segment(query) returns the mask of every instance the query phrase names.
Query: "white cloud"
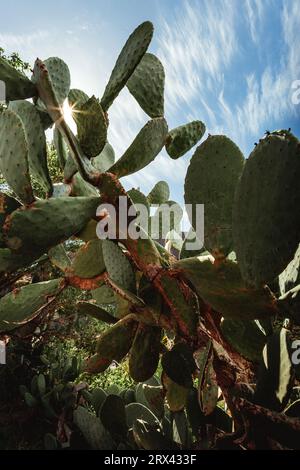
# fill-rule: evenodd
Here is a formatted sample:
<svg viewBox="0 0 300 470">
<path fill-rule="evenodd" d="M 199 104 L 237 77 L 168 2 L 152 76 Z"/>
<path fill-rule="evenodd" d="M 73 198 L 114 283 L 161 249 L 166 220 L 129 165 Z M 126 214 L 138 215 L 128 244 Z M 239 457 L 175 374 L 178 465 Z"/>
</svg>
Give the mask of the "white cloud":
<svg viewBox="0 0 300 470">
<path fill-rule="evenodd" d="M 268 0 L 245 0 L 245 8 L 246 18 L 248 22 L 251 36 L 254 43 L 258 44 L 260 40 L 261 32 L 262 21 L 264 16 L 264 9 L 268 7 Z"/>
</svg>

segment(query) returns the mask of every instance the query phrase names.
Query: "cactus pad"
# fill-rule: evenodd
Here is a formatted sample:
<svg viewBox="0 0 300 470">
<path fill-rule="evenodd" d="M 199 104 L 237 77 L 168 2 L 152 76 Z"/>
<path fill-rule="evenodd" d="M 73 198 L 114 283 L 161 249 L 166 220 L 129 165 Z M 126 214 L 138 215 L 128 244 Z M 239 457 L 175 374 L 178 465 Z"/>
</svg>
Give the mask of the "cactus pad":
<svg viewBox="0 0 300 470">
<path fill-rule="evenodd" d="M 140 323 L 136 333 L 130 353 L 129 362 L 129 372 L 131 377 L 137 382 L 142 382 L 146 381 L 152 377 L 156 371 L 158 365 L 160 348 L 161 334 L 162 333 L 160 328 L 154 326 L 150 326 Z"/>
<path fill-rule="evenodd" d="M 219 264 L 210 262 L 211 260 L 201 256 L 199 257 L 183 259 L 175 263 L 174 267 L 181 270 L 184 277 L 190 281 L 194 286 L 198 294 L 202 299 L 226 318 L 247 319 L 256 319 L 272 317 L 278 313 L 275 297 L 267 287 L 255 289 L 246 286 L 241 277 L 239 269 L 237 264 L 229 260 Z"/>
<path fill-rule="evenodd" d="M 196 204 L 204 204 L 204 234 L 205 238 L 204 245 L 213 255 L 221 254 L 227 256 L 232 250 L 232 211 L 235 189 L 243 169 L 244 162 L 244 158 L 238 147 L 227 137 L 220 135 L 210 136 L 198 147 L 191 160 L 187 173 L 185 181 L 185 204 L 193 204 L 193 215 L 189 214 L 191 224 L 195 228 L 195 214 Z"/>
<path fill-rule="evenodd" d="M 243 278 L 248 282 L 258 286 L 271 281 L 285 269 L 288 263 L 292 260 L 299 243 L 300 223 L 300 188 L 299 184 L 300 176 L 300 143 L 289 131 L 272 133 L 260 141 L 248 158 L 236 192 L 233 218 L 234 240 L 235 249 Z M 289 196 L 292 190 L 292 197 Z"/>
<path fill-rule="evenodd" d="M 153 26 L 151 22 L 147 21 L 138 26 L 129 37 L 122 50 L 117 60 L 101 100 L 101 105 L 106 112 L 121 90 L 125 85 L 147 50 L 153 35 Z"/>
<path fill-rule="evenodd" d="M 141 107 L 151 118 L 160 117 L 164 115 L 164 93 L 165 75 L 163 66 L 159 59 L 154 55 L 150 53 L 146 53 L 127 82 L 127 86 L 129 90 Z"/>
<path fill-rule="evenodd" d="M 200 141 L 204 134 L 206 129 L 204 123 L 200 121 L 193 121 L 189 123 L 178 127 L 169 131 L 167 138 L 166 144 L 166 148 L 167 152 L 171 158 L 176 159 L 182 156 L 187 152 L 195 145 Z"/>
<path fill-rule="evenodd" d="M 123 155 L 109 170 L 110 172 L 115 174 L 119 177 L 123 177 L 139 171 L 153 161 L 163 147 L 167 133 L 167 124 L 164 118 L 155 118 L 147 123 L 142 129 L 129 147 Z"/>
<path fill-rule="evenodd" d="M 4 59 L 5 58 L 0 57 L 0 80 L 4 82 L 6 87 L 6 101 L 18 100 L 30 98 L 36 96 L 37 92 L 35 85 L 28 79 L 25 75 L 18 71 Z"/>
<path fill-rule="evenodd" d="M 110 240 L 103 240 L 102 243 L 103 257 L 107 271 L 109 275 L 112 280 L 123 288 L 129 291 L 136 292 L 136 282 L 134 272 L 130 263 L 128 259 L 119 247 L 115 243 Z"/>
<path fill-rule="evenodd" d="M 28 148 L 24 128 L 21 119 L 13 112 L 7 109 L 0 113 L 0 169 L 7 182 L 19 198 L 25 203 L 29 204 L 34 201 L 29 172 L 28 155 Z"/>
<path fill-rule="evenodd" d="M 169 199 L 170 194 L 170 190 L 168 184 L 164 181 L 159 181 L 153 188 L 147 197 L 150 205 L 155 204 L 161 204 L 166 203 Z"/>
<path fill-rule="evenodd" d="M 108 170 L 115 162 L 115 153 L 113 148 L 107 141 L 101 153 L 96 157 L 92 159 L 92 164 L 94 168 L 101 172 L 104 172 Z"/>
<path fill-rule="evenodd" d="M 14 101 L 9 104 L 9 108 L 19 116 L 23 125 L 28 146 L 28 159 L 30 171 L 43 188 L 48 194 L 52 193 L 53 189 L 47 164 L 47 158 L 46 139 L 45 135 L 38 111 L 30 102 L 23 100 L 18 101 Z"/>
<path fill-rule="evenodd" d="M 105 271 L 105 267 L 102 250 L 102 240 L 91 240 L 79 249 L 77 252 L 71 268 L 69 274 L 73 276 L 77 276 L 84 279 L 84 278 L 89 279 L 101 274 Z"/>
</svg>

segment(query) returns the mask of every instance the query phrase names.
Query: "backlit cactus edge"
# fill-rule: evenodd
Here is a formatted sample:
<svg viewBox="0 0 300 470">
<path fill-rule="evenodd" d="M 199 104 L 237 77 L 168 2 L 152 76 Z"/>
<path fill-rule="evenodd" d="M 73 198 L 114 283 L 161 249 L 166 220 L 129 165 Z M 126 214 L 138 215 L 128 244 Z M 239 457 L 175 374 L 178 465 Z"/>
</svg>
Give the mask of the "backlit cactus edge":
<svg viewBox="0 0 300 470">
<path fill-rule="evenodd" d="M 129 354 L 129 372 L 136 382 L 146 382 L 156 371 L 161 358 L 163 395 L 171 411 L 184 410 L 197 383 L 199 413 L 207 420 L 217 405 L 219 387 L 235 424 L 230 440 L 246 447 L 300 447 L 300 414 L 297 405 L 294 413 L 286 413 L 297 374 L 292 363 L 291 332 L 280 325 L 288 317 L 289 325 L 299 324 L 300 158 L 300 142 L 288 129 L 266 133 L 246 160 L 236 145 L 226 136 L 211 135 L 196 149 L 187 172 L 185 183 L 185 203 L 205 205 L 205 252 L 197 256 L 185 249 L 185 242 L 178 259 L 151 238 L 100 241 L 96 236 L 97 208 L 104 200 L 118 208 L 118 196 L 126 196 L 129 206 L 138 202 L 161 204 L 169 200 L 168 184 L 160 181 L 147 197 L 135 189 L 126 193 L 119 179 L 146 167 L 164 147 L 171 158 L 178 159 L 198 143 L 205 133 L 205 125 L 198 120 L 169 131 L 164 115 L 164 68 L 157 57 L 147 52 L 153 33 L 153 25 L 146 21 L 133 32 L 120 53 L 101 100 L 88 96 L 81 90 L 70 89 L 70 75 L 67 65 L 58 58 L 36 61 L 31 81 L 0 58 L 0 79 L 6 83 L 7 106 L 0 114 L 0 170 L 16 197 L 0 193 L 0 331 L 3 336 L 36 317 L 47 304 L 69 285 L 91 291 L 95 302 L 80 302 L 78 309 L 113 325 L 99 339 L 96 353 L 86 363 L 86 371 L 101 374 L 114 360 L 119 361 Z M 107 140 L 109 107 L 125 85 L 150 118 L 121 158 L 115 162 L 114 152 Z M 61 278 L 14 289 L 14 274 L 30 265 L 45 254 L 61 269 Z M 47 165 L 45 129 L 54 125 L 54 144 L 65 178 L 65 183 L 52 184 Z M 63 118 L 62 105 L 68 97 L 78 129 L 76 137 Z M 72 236 L 84 242 L 71 262 L 67 255 L 63 243 Z M 47 194 L 45 199 L 37 199 L 32 188 L 32 174 Z M 138 439 L 145 441 L 149 428 L 134 427 Z M 117 305 L 117 319 L 104 310 L 107 303 Z M 171 351 L 163 340 L 167 336 L 175 337 Z"/>
</svg>

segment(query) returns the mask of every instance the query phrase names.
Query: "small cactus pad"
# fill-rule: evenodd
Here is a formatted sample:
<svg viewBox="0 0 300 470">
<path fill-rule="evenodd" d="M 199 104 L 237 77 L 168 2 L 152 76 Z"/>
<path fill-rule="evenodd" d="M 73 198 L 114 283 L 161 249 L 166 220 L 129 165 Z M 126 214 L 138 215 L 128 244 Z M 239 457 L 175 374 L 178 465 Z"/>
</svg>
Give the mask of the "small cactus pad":
<svg viewBox="0 0 300 470">
<path fill-rule="evenodd" d="M 136 292 L 136 281 L 134 273 L 131 264 L 128 259 L 122 251 L 120 247 L 110 240 L 103 240 L 102 242 L 103 258 L 105 263 L 106 269 L 111 279 L 120 286 L 127 290 L 132 292 Z"/>
<path fill-rule="evenodd" d="M 93 197 L 95 197 L 99 196 L 99 193 L 97 189 L 89 183 L 84 180 L 81 175 L 77 172 L 72 178 L 71 185 L 71 196 Z"/>
<path fill-rule="evenodd" d="M 120 320 L 103 333 L 100 337 L 97 343 L 97 348 L 96 346 L 98 356 L 104 359 L 110 363 L 114 360 L 119 362 L 124 358 L 129 351 L 132 345 L 135 335 L 137 327 L 137 323 L 130 315 Z"/>
<path fill-rule="evenodd" d="M 0 81 L 3 81 L 5 84 L 5 91 L 6 95 L 5 97 L 7 102 L 14 100 L 19 100 L 24 99 L 31 98 L 37 95 L 37 91 L 35 86 L 25 75 L 18 71 L 4 59 L 5 58 L 0 57 Z"/>
<path fill-rule="evenodd" d="M 61 270 L 64 271 L 71 266 L 71 261 L 63 244 L 59 244 L 49 250 L 48 255 L 52 264 L 57 267 Z"/>
<path fill-rule="evenodd" d="M 241 320 L 223 319 L 221 326 L 221 330 L 225 339 L 232 347 L 232 348 L 243 356 L 251 361 L 257 362 L 261 361 L 262 351 L 267 340 L 266 334 L 257 320 Z"/>
<path fill-rule="evenodd" d="M 204 256 L 184 259 L 174 263 L 173 267 L 181 270 L 185 278 L 193 284 L 199 296 L 216 310 L 220 312 L 224 317 L 240 319 L 257 319 L 271 317 L 278 314 L 275 297 L 267 287 L 255 289 L 246 286 L 241 277 L 239 269 L 237 264 L 229 260 L 222 263 L 212 263 L 211 260 Z"/>
<path fill-rule="evenodd" d="M 109 170 L 110 172 L 115 174 L 119 177 L 123 177 L 139 171 L 153 161 L 163 147 L 167 133 L 167 124 L 164 118 L 155 118 L 147 123 L 142 129 L 129 147 L 123 155 Z"/>
<path fill-rule="evenodd" d="M 168 377 L 166 373 L 162 373 L 162 383 L 164 388 L 166 392 L 166 401 L 170 411 L 175 412 L 180 411 L 184 409 L 186 405 L 190 389 L 182 386 L 178 384 Z"/>
<path fill-rule="evenodd" d="M 24 203 L 29 204 L 34 201 L 29 172 L 28 155 L 28 146 L 23 125 L 21 120 L 15 113 L 7 109 L 0 113 L 0 170 L 9 185 L 20 199 Z"/>
<path fill-rule="evenodd" d="M 13 212 L 10 217 L 9 223 L 6 223 L 5 230 L 5 238 L 7 246 L 16 253 L 21 252 L 31 253 L 33 251 L 47 250 L 82 230 L 89 220 L 95 216 L 97 208 L 99 204 L 99 198 L 77 198 L 63 197 L 61 198 L 53 198 L 46 200 L 39 200 L 27 208 L 21 208 Z"/>
<path fill-rule="evenodd" d="M 105 310 L 97 305 L 93 303 L 84 301 L 80 301 L 77 305 L 77 309 L 79 313 L 85 316 L 88 315 L 101 321 L 110 324 L 115 324 L 117 321 L 117 319 L 111 315 Z"/>
<path fill-rule="evenodd" d="M 129 362 L 129 372 L 131 377 L 137 382 L 145 382 L 153 376 L 158 366 L 159 358 L 161 335 L 161 329 L 154 326 L 150 326 L 140 323 L 136 333 L 130 353 Z"/>
<path fill-rule="evenodd" d="M 94 300 L 95 300 L 98 305 L 105 304 L 114 304 L 115 302 L 115 298 L 114 293 L 112 289 L 105 285 L 102 286 L 92 291 L 92 295 Z"/>
<path fill-rule="evenodd" d="M 88 158 L 95 157 L 102 151 L 105 145 L 107 137 L 107 129 L 106 120 L 103 111 L 99 102 L 93 95 L 89 100 L 76 107 L 76 112 L 73 112 L 74 119 L 77 125 L 77 134 L 82 150 Z"/>
<path fill-rule="evenodd" d="M 219 254 L 227 256 L 232 250 L 232 209 L 235 189 L 239 178 L 242 172 L 244 163 L 244 158 L 238 147 L 226 136 L 219 135 L 210 136 L 198 147 L 191 160 L 187 173 L 185 181 L 185 204 L 192 204 L 192 213 L 189 213 L 190 222 L 195 229 L 196 219 L 196 204 L 204 204 L 204 245 L 214 256 Z"/>
<path fill-rule="evenodd" d="M 102 247 L 102 240 L 91 240 L 83 246 L 78 250 L 75 257 L 69 274 L 72 276 L 77 276 L 84 279 L 89 279 L 101 274 L 105 271 L 105 266 L 103 258 Z"/>
<path fill-rule="evenodd" d="M 147 21 L 137 27 L 129 37 L 120 54 L 117 60 L 101 100 L 101 105 L 106 112 L 114 100 L 125 85 L 144 55 L 151 41 L 153 34 L 153 26 L 151 22 Z"/>
<path fill-rule="evenodd" d="M 69 105 L 72 109 L 72 110 L 76 111 L 77 107 L 77 106 L 81 106 L 84 103 L 89 100 L 89 96 L 86 93 L 79 89 L 70 89 L 69 93 L 68 94 L 68 101 Z"/>
<path fill-rule="evenodd" d="M 200 141 L 204 134 L 206 129 L 204 123 L 200 121 L 194 121 L 178 127 L 169 131 L 167 138 L 166 144 L 166 148 L 167 152 L 171 158 L 176 159 L 182 156 L 187 152 L 195 145 Z"/>
<path fill-rule="evenodd" d="M 166 203 L 169 199 L 170 194 L 170 190 L 168 184 L 164 181 L 159 181 L 153 188 L 147 197 L 150 205 L 155 204 L 161 204 Z"/>
<path fill-rule="evenodd" d="M 55 296 L 63 287 L 63 279 L 56 279 L 39 283 L 30 284 L 20 288 L 15 289 L 0 299 L 0 331 L 2 332 L 11 330 L 31 320 L 38 314 L 40 309 L 47 304 L 51 300 L 51 296 Z"/>
<path fill-rule="evenodd" d="M 288 263 L 292 260 L 299 243 L 300 223 L 300 142 L 288 130 L 269 134 L 260 141 L 248 158 L 236 192 L 233 216 L 233 225 L 234 245 L 243 278 L 248 282 L 256 285 L 260 285 L 273 281 L 286 267 Z"/>
<path fill-rule="evenodd" d="M 151 118 L 160 117 L 164 115 L 164 93 L 165 75 L 163 66 L 159 59 L 154 55 L 150 53 L 146 53 L 127 82 L 127 86 L 129 90 L 141 107 Z"/>
<path fill-rule="evenodd" d="M 113 148 L 107 141 L 102 151 L 99 155 L 92 159 L 92 164 L 94 168 L 101 172 L 104 172 L 108 170 L 115 162 L 115 153 Z"/>
<path fill-rule="evenodd" d="M 30 171 L 43 188 L 48 194 L 52 193 L 53 189 L 47 164 L 47 158 L 46 139 L 38 111 L 31 103 L 25 100 L 21 100 L 19 101 L 14 101 L 9 104 L 9 108 L 19 116 L 22 121 L 28 146 L 28 159 Z"/>
<path fill-rule="evenodd" d="M 108 432 L 113 436 L 117 436 L 121 437 L 126 438 L 127 433 L 128 429 L 126 419 L 125 403 L 121 397 L 117 395 L 113 394 L 109 394 L 106 398 L 99 411 L 99 416 L 102 423 Z"/>
</svg>

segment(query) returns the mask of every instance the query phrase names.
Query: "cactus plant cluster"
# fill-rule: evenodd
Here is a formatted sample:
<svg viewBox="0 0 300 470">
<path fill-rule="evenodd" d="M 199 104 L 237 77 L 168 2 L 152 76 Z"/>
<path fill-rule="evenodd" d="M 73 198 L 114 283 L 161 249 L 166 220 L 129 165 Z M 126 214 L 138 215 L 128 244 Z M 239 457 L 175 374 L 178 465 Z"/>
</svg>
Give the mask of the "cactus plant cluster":
<svg viewBox="0 0 300 470">
<path fill-rule="evenodd" d="M 75 420 L 92 447 L 105 445 L 113 434 L 126 434 L 131 428 L 134 441 L 142 449 L 158 449 L 187 444 L 188 429 L 183 424 L 188 416 L 195 432 L 198 448 L 204 448 L 208 441 L 201 430 L 208 424 L 214 423 L 219 448 L 299 448 L 300 426 L 299 408 L 292 402 L 300 371 L 292 361 L 293 325 L 299 325 L 300 159 L 300 142 L 289 130 L 267 132 L 246 160 L 235 143 L 224 135 L 210 135 L 196 148 L 187 171 L 185 182 L 185 202 L 193 207 L 190 217 L 191 226 L 195 229 L 195 204 L 205 204 L 204 246 L 195 251 L 189 250 L 175 219 L 172 227 L 182 243 L 169 233 L 167 246 L 163 246 L 152 238 L 151 228 L 142 238 L 124 237 L 119 225 L 115 227 L 116 240 L 98 240 L 95 228 L 101 217 L 96 210 L 101 203 L 110 203 L 118 213 L 121 195 L 132 209 L 141 202 L 148 208 L 153 204 L 170 204 L 168 183 L 160 180 L 147 196 L 135 188 L 126 192 L 119 179 L 145 168 L 164 147 L 171 158 L 180 158 L 202 139 L 206 126 L 199 120 L 169 130 L 164 113 L 164 69 L 159 59 L 147 52 L 153 33 L 152 23 L 144 22 L 130 35 L 117 60 L 102 98 L 90 97 L 81 90 L 70 89 L 70 75 L 67 65 L 60 58 L 36 59 L 31 80 L 20 74 L 0 56 L 0 79 L 6 81 L 7 107 L 0 112 L 0 170 L 15 195 L 0 194 L 0 282 L 12 289 L 0 298 L 0 332 L 6 333 L 38 316 L 41 308 L 68 285 L 92 292 L 93 300 L 77 305 L 80 310 L 112 325 L 99 339 L 95 353 L 84 366 L 91 373 L 101 373 L 114 361 L 120 361 L 129 354 L 129 371 L 136 382 L 145 382 L 152 377 L 161 361 L 162 373 L 159 403 L 142 415 L 128 410 L 127 397 L 107 396 L 100 411 L 102 423 L 79 407 L 75 412 Z M 107 137 L 110 107 L 125 85 L 150 118 L 124 153 L 117 160 Z M 14 289 L 14 275 L 45 254 L 61 269 L 61 277 L 45 284 L 34 284 L 18 289 Z M 64 183 L 52 184 L 47 167 L 45 129 L 54 126 L 54 139 L 58 160 L 65 177 Z M 77 136 L 72 132 L 63 115 L 62 104 L 65 99 L 69 101 L 77 127 Z M 161 421 L 163 407 L 176 414 L 170 438 Z M 72 261 L 66 254 L 64 243 L 71 238 L 78 239 L 80 247 Z M 45 190 L 47 198 L 39 199 L 34 192 L 31 179 L 34 174 Z M 217 402 L 225 401 L 227 412 L 220 412 Z M 116 307 L 114 316 L 106 310 L 107 303 Z M 151 402 L 155 390 L 146 389 Z M 234 427 L 228 426 L 229 416 L 233 419 Z"/>
</svg>

